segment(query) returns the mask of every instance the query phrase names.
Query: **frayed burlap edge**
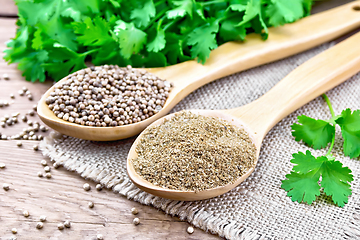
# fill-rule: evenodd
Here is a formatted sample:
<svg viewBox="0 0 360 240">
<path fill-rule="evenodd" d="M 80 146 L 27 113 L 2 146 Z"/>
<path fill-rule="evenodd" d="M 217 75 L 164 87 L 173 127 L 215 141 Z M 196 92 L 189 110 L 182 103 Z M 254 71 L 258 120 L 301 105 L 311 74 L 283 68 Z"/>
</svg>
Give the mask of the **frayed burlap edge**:
<svg viewBox="0 0 360 240">
<path fill-rule="evenodd" d="M 182 220 L 188 222 L 194 226 L 206 231 L 216 234 L 227 239 L 257 240 L 266 239 L 259 234 L 246 228 L 235 221 L 230 221 L 222 219 L 218 216 L 214 216 L 205 211 L 204 209 L 193 206 L 191 202 L 177 201 L 161 198 L 145 192 L 136 187 L 129 178 L 120 177 L 98 168 L 94 166 L 83 164 L 79 161 L 70 157 L 69 155 L 62 151 L 60 151 L 55 147 L 57 139 L 62 137 L 61 133 L 51 132 L 44 140 L 40 142 L 40 150 L 42 151 L 43 155 L 49 157 L 51 161 L 61 165 L 67 170 L 77 172 L 82 177 L 101 184 L 119 194 L 137 202 L 157 208 L 172 216 L 177 216 Z"/>
</svg>

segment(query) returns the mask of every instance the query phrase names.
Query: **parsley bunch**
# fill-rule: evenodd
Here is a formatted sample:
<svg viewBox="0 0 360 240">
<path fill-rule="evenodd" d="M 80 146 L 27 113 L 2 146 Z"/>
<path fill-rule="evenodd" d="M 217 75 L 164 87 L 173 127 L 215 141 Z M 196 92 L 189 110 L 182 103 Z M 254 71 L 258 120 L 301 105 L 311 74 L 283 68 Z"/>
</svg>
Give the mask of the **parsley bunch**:
<svg viewBox="0 0 360 240">
<path fill-rule="evenodd" d="M 332 117 L 327 120 L 318 120 L 302 115 L 298 117 L 299 123 L 292 124 L 293 135 L 296 141 L 302 141 L 309 146 L 315 149 L 326 148 L 330 142 L 329 150 L 324 156 L 314 157 L 309 150 L 304 153 L 300 152 L 294 153 L 291 161 L 294 165 L 291 173 L 286 175 L 286 179 L 282 181 L 282 188 L 289 192 L 287 195 L 294 201 L 303 202 L 310 204 L 320 195 L 321 186 L 326 195 L 331 196 L 334 203 L 341 207 L 348 202 L 348 198 L 351 194 L 350 184 L 353 180 L 353 176 L 349 167 L 343 167 L 342 163 L 335 160 L 335 158 L 331 153 L 335 140 L 335 126 L 339 124 L 344 141 L 343 148 L 345 155 L 351 158 L 357 158 L 360 154 L 360 110 L 351 111 L 350 109 L 343 110 L 341 114 L 336 115 L 328 98 L 324 93 L 323 97 L 329 107 Z M 321 175 L 321 184 L 319 182 Z"/>
<path fill-rule="evenodd" d="M 208 57 L 211 50 L 228 41 L 237 40 L 244 40 L 247 34 L 253 32 L 261 34 L 264 40 L 268 37 L 268 26 L 276 26 L 295 21 L 309 14 L 311 8 L 312 0 L 212 0 L 134 0 L 128 1 L 114 0 L 15 0 L 18 10 L 19 19 L 17 23 L 18 27 L 15 38 L 8 42 L 4 59 L 10 63 L 17 63 L 19 68 L 27 80 L 43 82 L 48 75 L 57 81 L 72 72 L 86 67 L 85 61 L 91 61 L 94 65 L 113 64 L 124 66 L 129 64 L 135 67 L 157 67 L 170 65 L 196 58 L 200 62 L 204 63 Z"/>
</svg>

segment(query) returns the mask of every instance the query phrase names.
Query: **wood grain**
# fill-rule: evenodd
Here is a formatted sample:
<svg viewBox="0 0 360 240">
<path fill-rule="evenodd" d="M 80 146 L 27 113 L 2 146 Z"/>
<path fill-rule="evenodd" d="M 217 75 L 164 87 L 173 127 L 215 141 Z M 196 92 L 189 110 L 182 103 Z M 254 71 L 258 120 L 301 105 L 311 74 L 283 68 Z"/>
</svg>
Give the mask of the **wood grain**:
<svg viewBox="0 0 360 240">
<path fill-rule="evenodd" d="M 0 170 L 0 239 L 8 239 L 12 236 L 11 229 L 16 227 L 18 231 L 16 237 L 20 239 L 96 239 L 96 234 L 102 234 L 107 239 L 219 239 L 219 237 L 205 232 L 199 229 L 195 230 L 194 234 L 190 235 L 185 231 L 189 224 L 156 209 L 136 203 L 109 190 L 97 191 L 94 183 L 90 183 L 93 188 L 88 193 L 81 188 L 86 181 L 76 174 L 62 169 L 51 169 L 52 179 L 38 178 L 37 171 L 43 171 L 43 167 L 40 163 L 44 158 L 39 151 L 35 152 L 32 148 L 36 141 L 23 141 L 23 146 L 19 148 L 14 140 L 0 141 L 0 162 L 5 163 L 7 168 Z M 15 98 L 9 107 L 0 108 L 0 117 L 19 111 L 22 115 L 26 114 L 52 84 L 49 80 L 46 84 L 26 82 L 17 69 L 15 64 L 7 65 L 1 57 L 0 64 L 0 99 L 11 101 L 10 93 L 14 93 Z M 0 20 L 0 51 L 2 52 L 5 48 L 4 42 L 14 36 L 15 30 L 15 19 L 4 19 Z M 26 123 L 20 122 L 4 129 L 0 128 L 0 132 L 9 136 L 20 132 L 24 128 L 28 127 Z M 26 97 L 22 97 L 17 93 L 24 85 L 33 93 L 34 101 L 29 101 Z M 131 223 L 134 217 L 129 210 L 136 206 L 139 210 L 140 225 L 136 226 Z M 72 227 L 61 231 L 57 229 L 57 224 L 68 219 L 72 222 Z M 41 215 L 46 215 L 47 219 L 43 229 L 39 230 L 35 227 Z M 3 183 L 10 183 L 10 190 L 6 191 L 1 188 Z M 21 214 L 25 210 L 30 211 L 30 217 L 26 218 Z M 88 208 L 88 201 L 93 201 L 96 206 L 92 209 Z M 5 73 L 9 75 L 10 80 L 4 80 L 2 76 Z M 40 121 L 38 116 L 28 118 L 33 121 Z"/>
<path fill-rule="evenodd" d="M 0 17 L 16 17 L 17 15 L 17 8 L 13 0 L 0 0 Z"/>
</svg>

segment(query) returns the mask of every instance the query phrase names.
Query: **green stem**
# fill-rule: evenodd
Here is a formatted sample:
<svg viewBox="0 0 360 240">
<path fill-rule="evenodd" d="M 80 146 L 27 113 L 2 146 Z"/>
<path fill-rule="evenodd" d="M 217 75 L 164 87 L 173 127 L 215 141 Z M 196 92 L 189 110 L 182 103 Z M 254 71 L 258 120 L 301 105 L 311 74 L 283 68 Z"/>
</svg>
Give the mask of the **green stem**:
<svg viewBox="0 0 360 240">
<path fill-rule="evenodd" d="M 162 19 L 166 16 L 163 16 L 165 12 L 166 12 L 171 8 L 167 7 L 169 8 L 165 8 L 161 11 L 152 19 L 151 20 L 148 25 L 143 31 L 145 31 L 150 27 L 152 26 L 154 22 L 155 22 L 160 18 Z"/>
<path fill-rule="evenodd" d="M 212 4 L 222 3 L 225 1 L 221 0 L 212 0 L 214 1 L 201 2 L 200 4 L 203 6 L 211 5 Z"/>
<path fill-rule="evenodd" d="M 326 102 L 328 106 L 331 113 L 332 117 L 335 117 L 335 114 L 331 103 L 329 99 L 326 94 L 323 94 L 322 96 L 323 98 Z"/>
<path fill-rule="evenodd" d="M 335 141 L 335 134 L 334 132 L 332 139 L 330 147 L 326 155 L 331 155 L 331 152 L 333 148 Z"/>
</svg>

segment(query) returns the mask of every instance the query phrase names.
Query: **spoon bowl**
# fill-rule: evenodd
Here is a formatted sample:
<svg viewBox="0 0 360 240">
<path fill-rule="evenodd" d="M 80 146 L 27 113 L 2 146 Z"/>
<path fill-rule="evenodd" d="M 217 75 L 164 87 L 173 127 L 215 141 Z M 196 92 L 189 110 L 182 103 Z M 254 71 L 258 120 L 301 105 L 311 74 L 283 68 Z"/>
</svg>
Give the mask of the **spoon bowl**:
<svg viewBox="0 0 360 240">
<path fill-rule="evenodd" d="M 320 13 L 309 16 L 291 24 L 287 24 L 283 26 L 269 29 L 269 38 L 265 41 L 261 40 L 259 36 L 252 34 L 248 35 L 245 42 L 229 42 L 212 51 L 207 62 L 203 65 L 195 61 L 189 61 L 166 67 L 160 68 L 150 68 L 145 70 L 154 74 L 161 78 L 173 83 L 174 87 L 171 91 L 162 109 L 157 113 L 149 118 L 139 122 L 121 126 L 113 127 L 94 127 L 84 126 L 66 121 L 59 118 L 49 109 L 45 101 L 55 87 L 50 88 L 42 97 L 39 101 L 37 111 L 39 116 L 44 123 L 53 129 L 63 134 L 82 139 L 98 141 L 110 141 L 128 138 L 138 134 L 150 124 L 165 115 L 180 101 L 193 91 L 202 86 L 212 81 L 228 75 L 283 58 L 306 50 L 340 36 L 360 26 L 360 11 L 355 10 L 360 1 L 356 1 L 351 3 Z M 62 84 L 67 79 L 62 79 L 56 85 Z"/>
<path fill-rule="evenodd" d="M 234 125 L 244 128 L 250 136 L 257 149 L 256 156 L 258 160 L 260 151 L 261 143 L 268 132 L 275 124 L 292 112 L 318 96 L 336 86 L 355 74 L 360 71 L 360 32 L 309 60 L 294 70 L 283 79 L 267 93 L 258 99 L 246 105 L 237 108 L 225 110 L 190 110 L 194 113 L 206 116 L 218 117 L 227 121 Z M 127 160 L 127 171 L 130 178 L 139 188 L 154 195 L 170 199 L 185 201 L 202 200 L 220 195 L 230 190 L 246 179 L 253 172 L 255 167 L 251 169 L 232 183 L 222 186 L 198 192 L 192 191 L 182 191 L 163 188 L 156 186 L 142 178 L 134 169 L 132 162 L 137 156 L 136 149 L 144 133 L 137 137 L 130 150 Z M 175 114 L 171 114 L 152 123 L 149 127 L 163 123 L 165 119 L 171 118 Z"/>
</svg>

